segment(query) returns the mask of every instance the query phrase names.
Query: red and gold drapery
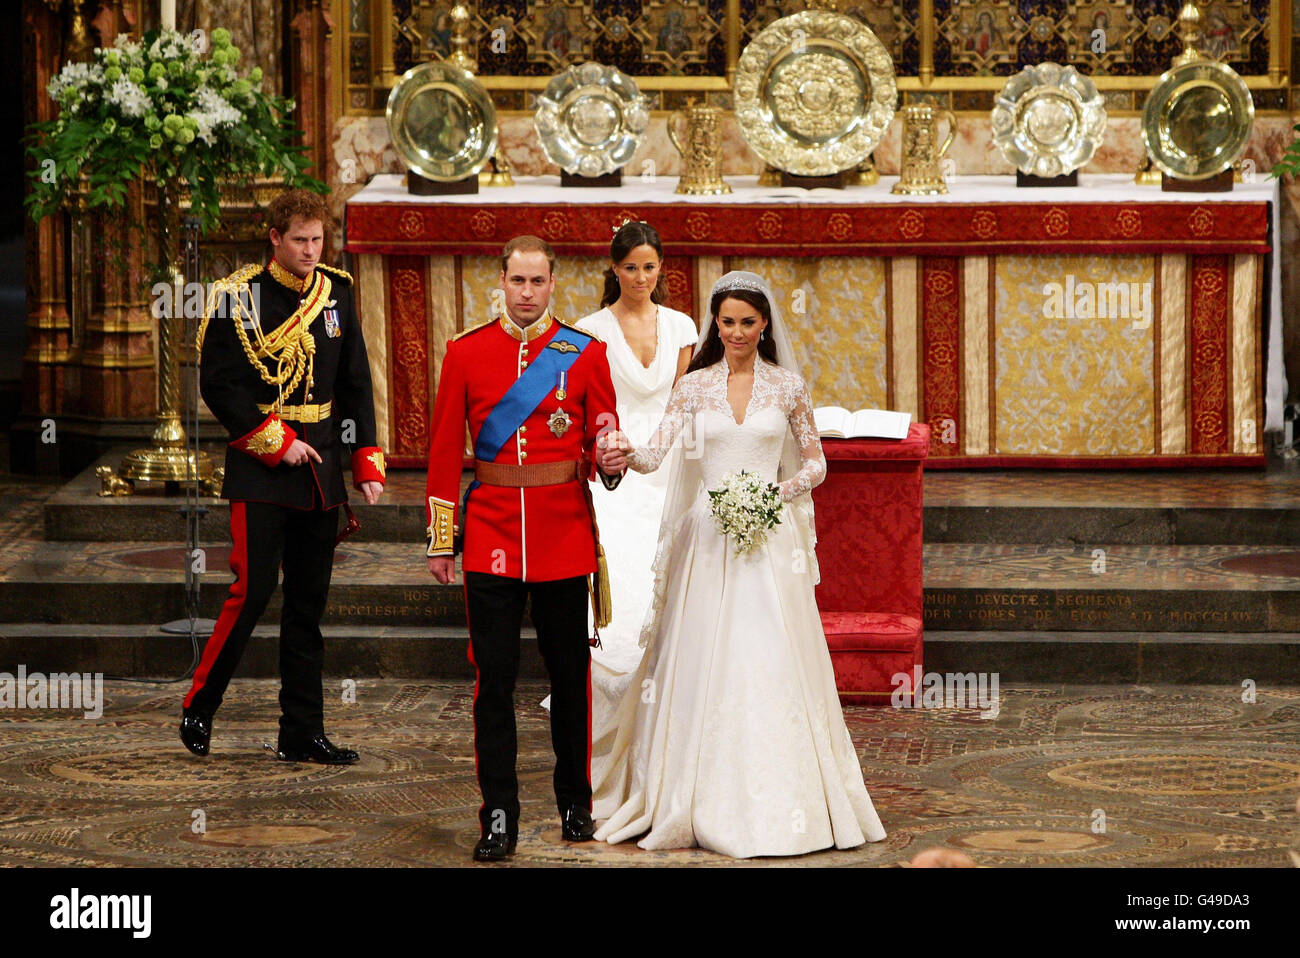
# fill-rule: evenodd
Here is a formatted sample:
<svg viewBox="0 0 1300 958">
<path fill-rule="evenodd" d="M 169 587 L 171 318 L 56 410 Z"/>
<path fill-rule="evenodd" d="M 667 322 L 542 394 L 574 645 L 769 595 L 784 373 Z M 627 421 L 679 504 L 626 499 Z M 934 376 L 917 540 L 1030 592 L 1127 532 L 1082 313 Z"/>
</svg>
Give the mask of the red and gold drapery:
<svg viewBox="0 0 1300 958">
<path fill-rule="evenodd" d="M 421 466 L 439 365 L 447 338 L 493 313 L 499 250 L 510 237 L 531 232 L 549 240 L 562 258 L 557 273 L 557 313 L 572 320 L 596 309 L 611 231 L 628 218 L 654 223 L 665 241 L 671 305 L 701 317 L 712 281 L 730 267 L 762 271 L 787 300 L 784 312 L 817 404 L 902 409 L 931 426 L 930 467 L 986 465 L 1092 466 L 1251 465 L 1264 463 L 1263 316 L 1271 243 L 1270 188 L 1200 197 L 1125 186 L 1121 177 L 1096 177 L 1103 189 L 1009 191 L 962 177 L 944 199 L 889 197 L 886 187 L 809 193 L 739 187 L 731 198 L 677 197 L 670 183 L 631 183 L 620 190 L 562 190 L 545 178 L 462 197 L 407 197 L 396 177 L 379 177 L 347 205 L 346 248 L 355 258 L 376 383 L 385 385 L 389 404 L 380 417 L 397 465 Z M 1052 285 L 1068 289 L 1130 289 L 1135 296 L 1126 315 L 1095 315 L 1103 294 L 1093 296 L 1093 315 L 1062 315 L 1045 307 Z"/>
</svg>

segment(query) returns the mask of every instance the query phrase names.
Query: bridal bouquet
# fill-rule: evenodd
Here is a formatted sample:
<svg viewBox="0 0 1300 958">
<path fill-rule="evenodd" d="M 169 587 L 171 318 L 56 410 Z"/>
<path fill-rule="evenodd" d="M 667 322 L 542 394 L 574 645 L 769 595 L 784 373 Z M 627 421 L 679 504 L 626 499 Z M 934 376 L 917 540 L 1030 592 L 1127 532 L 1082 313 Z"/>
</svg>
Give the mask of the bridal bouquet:
<svg viewBox="0 0 1300 958">
<path fill-rule="evenodd" d="M 743 470 L 724 478 L 721 489 L 708 490 L 711 513 L 720 532 L 736 541 L 736 554 L 740 555 L 759 547 L 765 542 L 768 530 L 780 522 L 781 502 L 778 487 L 766 481 L 757 474 Z"/>
</svg>

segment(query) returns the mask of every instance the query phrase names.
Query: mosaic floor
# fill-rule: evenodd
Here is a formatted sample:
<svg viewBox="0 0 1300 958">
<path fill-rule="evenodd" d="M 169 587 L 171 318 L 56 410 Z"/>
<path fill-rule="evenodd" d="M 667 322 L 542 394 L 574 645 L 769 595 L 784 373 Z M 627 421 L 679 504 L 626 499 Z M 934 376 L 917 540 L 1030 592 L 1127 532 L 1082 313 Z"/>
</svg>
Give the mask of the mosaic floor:
<svg viewBox="0 0 1300 958">
<path fill-rule="evenodd" d="M 769 866 L 887 866 L 904 864 L 924 848 L 960 849 L 981 865 L 1234 867 L 1291 865 L 1288 849 L 1300 849 L 1300 687 L 1259 690 L 1255 703 L 1243 703 L 1241 688 L 1004 687 L 998 716 L 987 720 L 974 710 L 848 708 L 846 716 L 873 800 L 890 835 L 884 843 L 756 863 Z M 363 761 L 350 769 L 280 764 L 261 746 L 274 737 L 276 682 L 241 680 L 234 685 L 216 723 L 212 756 L 197 760 L 183 750 L 174 731 L 181 688 L 107 683 L 103 718 L 92 722 L 65 712 L 0 710 L 0 865 L 367 865 L 382 866 L 467 865 L 477 830 L 470 683 L 358 680 L 355 704 L 327 705 L 332 739 L 359 748 Z M 560 838 L 549 789 L 551 760 L 542 685 L 525 685 L 518 694 L 523 815 L 516 865 L 736 865 L 702 849 L 647 853 L 633 845 L 565 844 Z"/>
</svg>

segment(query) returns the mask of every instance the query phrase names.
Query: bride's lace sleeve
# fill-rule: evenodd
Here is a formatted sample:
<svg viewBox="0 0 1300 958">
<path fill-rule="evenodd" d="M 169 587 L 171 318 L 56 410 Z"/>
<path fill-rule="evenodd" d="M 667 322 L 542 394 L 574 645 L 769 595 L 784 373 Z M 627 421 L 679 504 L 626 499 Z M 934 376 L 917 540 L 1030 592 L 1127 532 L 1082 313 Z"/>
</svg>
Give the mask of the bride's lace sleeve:
<svg viewBox="0 0 1300 958">
<path fill-rule="evenodd" d="M 806 384 L 799 382 L 797 396 L 788 415 L 788 421 L 800 451 L 800 468 L 796 474 L 778 485 L 782 502 L 789 502 L 801 495 L 805 494 L 821 483 L 826 473 L 826 464 L 818 432 L 814 423 L 811 398 Z"/>
<path fill-rule="evenodd" d="M 627 458 L 629 467 L 640 473 L 653 472 L 659 467 L 678 435 L 691 417 L 694 403 L 694 394 L 699 382 L 696 377 L 683 377 L 673 389 L 663 417 L 655 432 L 644 445 L 631 451 Z"/>
</svg>

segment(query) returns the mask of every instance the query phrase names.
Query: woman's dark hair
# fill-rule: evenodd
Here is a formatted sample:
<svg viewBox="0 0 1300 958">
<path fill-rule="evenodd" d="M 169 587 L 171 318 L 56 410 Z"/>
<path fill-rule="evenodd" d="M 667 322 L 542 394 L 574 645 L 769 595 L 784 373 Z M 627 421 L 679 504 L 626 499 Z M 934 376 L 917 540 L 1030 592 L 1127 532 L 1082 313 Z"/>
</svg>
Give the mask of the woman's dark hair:
<svg viewBox="0 0 1300 958">
<path fill-rule="evenodd" d="M 662 263 L 664 256 L 662 244 L 658 232 L 646 222 L 629 221 L 618 230 L 610 245 L 610 258 L 614 264 L 620 263 L 638 246 L 647 245 L 653 248 Z M 605 270 L 604 278 L 605 286 L 600 305 L 604 307 L 616 302 L 621 294 L 621 289 L 613 266 Z M 667 297 L 667 288 L 664 274 L 661 269 L 655 289 L 651 293 L 651 300 L 656 304 L 662 303 Z"/>
<path fill-rule="evenodd" d="M 768 325 L 758 344 L 758 353 L 764 359 L 774 364 L 778 363 L 773 336 L 770 334 L 772 317 L 769 303 L 762 292 L 734 288 L 720 290 L 713 294 L 710 304 L 710 328 L 705 340 L 687 368 L 687 373 L 708 367 L 723 359 L 725 351 L 718 332 L 717 321 L 722 302 L 727 299 L 736 299 L 753 306 Z"/>
</svg>

